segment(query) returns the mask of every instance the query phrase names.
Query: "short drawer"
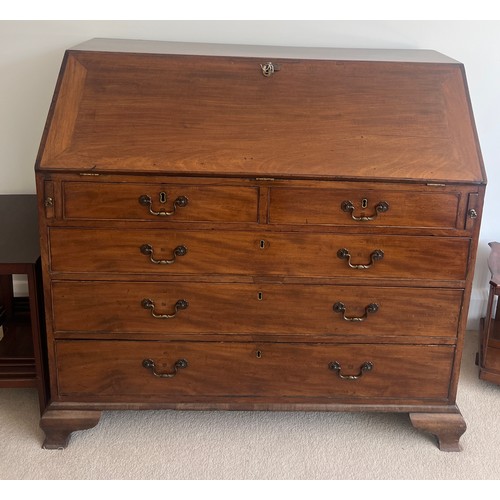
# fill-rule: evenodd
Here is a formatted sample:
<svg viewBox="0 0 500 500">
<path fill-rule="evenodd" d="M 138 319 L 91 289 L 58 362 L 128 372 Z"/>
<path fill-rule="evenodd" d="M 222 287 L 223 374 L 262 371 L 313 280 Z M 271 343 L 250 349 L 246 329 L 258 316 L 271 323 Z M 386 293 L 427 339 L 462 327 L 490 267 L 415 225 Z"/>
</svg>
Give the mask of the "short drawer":
<svg viewBox="0 0 500 500">
<path fill-rule="evenodd" d="M 140 220 L 166 222 L 256 222 L 258 210 L 258 187 L 179 184 L 157 184 L 85 182 L 63 182 L 64 218 L 70 220 Z"/>
<path fill-rule="evenodd" d="M 455 229 L 459 226 L 458 219 L 460 202 L 463 192 L 436 192 L 431 189 L 425 190 L 416 187 L 414 191 L 391 189 L 393 190 L 375 189 L 344 189 L 280 188 L 271 188 L 269 220 L 271 224 L 327 225 L 384 226 Z"/>
<path fill-rule="evenodd" d="M 180 397 L 201 398 L 220 397 L 228 400 L 237 396 L 267 398 L 293 397 L 306 399 L 321 398 L 325 400 L 362 399 L 366 403 L 370 402 L 369 398 L 378 400 L 407 399 L 443 400 L 447 399 L 454 352 L 452 346 L 437 346 L 349 344 L 253 343 L 204 342 L 58 341 L 55 347 L 58 393 L 61 400 L 67 397 L 73 400 L 118 401 L 122 398 L 129 402 L 141 400 L 171 402 Z"/>
<path fill-rule="evenodd" d="M 143 337 L 149 334 L 172 335 L 196 333 L 207 334 L 273 334 L 300 335 L 304 334 L 395 337 L 400 336 L 440 337 L 452 339 L 456 337 L 462 301 L 462 290 L 419 288 L 339 286 L 335 285 L 196 283 L 170 282 L 156 283 L 60 281 L 52 284 L 54 324 L 55 332 L 91 332 L 119 338 L 125 333 L 136 333 Z"/>
<path fill-rule="evenodd" d="M 222 231 L 132 230 L 68 228 L 50 228 L 50 243 L 51 271 L 65 273 L 92 272 L 168 275 L 266 275 L 298 277 L 337 277 L 445 280 L 465 280 L 470 240 L 465 238 L 359 235 L 326 233 Z"/>
</svg>

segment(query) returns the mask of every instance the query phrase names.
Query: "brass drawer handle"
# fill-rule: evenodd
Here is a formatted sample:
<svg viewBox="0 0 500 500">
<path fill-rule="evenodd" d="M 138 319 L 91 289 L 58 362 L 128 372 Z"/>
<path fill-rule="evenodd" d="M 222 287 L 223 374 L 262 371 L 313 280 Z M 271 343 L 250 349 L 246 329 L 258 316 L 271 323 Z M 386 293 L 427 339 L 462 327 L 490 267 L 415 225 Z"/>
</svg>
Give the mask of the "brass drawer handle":
<svg viewBox="0 0 500 500">
<path fill-rule="evenodd" d="M 180 245 L 176 247 L 173 251 L 173 259 L 154 259 L 154 250 L 151 244 L 145 244 L 140 247 L 141 253 L 147 256 L 149 255 L 149 259 L 153 264 L 164 265 L 169 265 L 175 263 L 177 257 L 183 256 L 187 254 L 187 249 L 184 245 Z"/>
<path fill-rule="evenodd" d="M 351 218 L 356 221 L 361 222 L 372 221 L 381 213 L 387 212 L 389 209 L 389 205 L 386 201 L 381 201 L 374 207 L 375 213 L 370 216 L 354 216 L 355 205 L 350 201 L 346 200 L 341 203 L 341 209 L 345 212 L 351 212 Z"/>
<path fill-rule="evenodd" d="M 155 313 L 155 304 L 153 300 L 146 298 L 141 301 L 142 307 L 150 310 L 151 316 L 157 319 L 170 319 L 176 317 L 178 311 L 183 310 L 188 308 L 188 302 L 182 299 L 177 301 L 174 307 L 174 313 L 170 314 L 161 314 Z"/>
<path fill-rule="evenodd" d="M 366 306 L 364 315 L 359 317 L 353 316 L 346 316 L 346 307 L 344 303 L 339 301 L 333 305 L 333 311 L 337 313 L 342 313 L 343 320 L 353 322 L 360 322 L 365 321 L 370 313 L 372 314 L 377 312 L 379 309 L 379 305 L 375 303 L 372 303 Z"/>
<path fill-rule="evenodd" d="M 171 211 L 167 211 L 163 210 L 155 211 L 152 208 L 152 198 L 148 195 L 141 195 L 139 198 L 139 203 L 144 206 L 148 207 L 150 214 L 157 216 L 171 216 L 175 214 L 177 207 L 182 208 L 188 205 L 188 198 L 184 196 L 180 196 L 175 199 L 173 203 L 173 208 Z"/>
<path fill-rule="evenodd" d="M 373 363 L 369 361 L 365 362 L 361 365 L 359 373 L 356 375 L 343 375 L 341 372 L 342 369 L 340 364 L 337 360 L 333 362 L 329 363 L 328 368 L 333 371 L 336 371 L 340 379 L 347 380 L 357 380 L 362 377 L 364 373 L 371 371 L 373 368 Z"/>
<path fill-rule="evenodd" d="M 351 255 L 348 249 L 343 248 L 338 250 L 337 255 L 339 259 L 347 260 L 349 267 L 355 269 L 367 269 L 374 265 L 375 262 L 384 259 L 384 252 L 378 249 L 373 251 L 370 255 L 370 262 L 367 264 L 353 264 L 351 261 Z"/>
<path fill-rule="evenodd" d="M 156 367 L 154 361 L 151 359 L 143 359 L 142 366 L 147 369 L 151 369 L 154 376 L 161 378 L 173 378 L 177 373 L 179 369 L 188 367 L 188 362 L 184 359 L 180 359 L 175 362 L 174 367 L 172 372 L 168 372 L 160 373 L 156 371 Z"/>
</svg>

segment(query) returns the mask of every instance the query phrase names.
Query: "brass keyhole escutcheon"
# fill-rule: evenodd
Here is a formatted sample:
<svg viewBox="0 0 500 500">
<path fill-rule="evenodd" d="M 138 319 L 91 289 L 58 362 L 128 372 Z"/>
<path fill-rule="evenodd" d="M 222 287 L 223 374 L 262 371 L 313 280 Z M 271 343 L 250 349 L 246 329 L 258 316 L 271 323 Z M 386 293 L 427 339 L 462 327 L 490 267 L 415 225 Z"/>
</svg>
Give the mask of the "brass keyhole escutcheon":
<svg viewBox="0 0 500 500">
<path fill-rule="evenodd" d="M 268 62 L 266 63 L 260 64 L 261 71 L 264 77 L 268 77 L 272 76 L 275 72 L 280 71 L 281 67 L 280 64 L 277 64 L 272 62 Z"/>
<path fill-rule="evenodd" d="M 156 216 L 172 216 L 176 214 L 177 208 L 183 208 L 187 206 L 189 201 L 187 197 L 182 195 L 177 197 L 172 203 L 172 210 L 159 210 L 157 211 L 153 209 L 153 201 L 150 195 L 144 194 L 139 197 L 138 201 L 140 205 L 145 206 L 150 214 Z M 159 195 L 159 199 L 162 204 L 167 201 L 167 196 L 165 192 L 161 192 Z"/>
<path fill-rule="evenodd" d="M 266 245 L 266 241 L 262 239 L 261 239 L 259 243 L 259 248 L 261 249 L 265 249 Z"/>
<path fill-rule="evenodd" d="M 258 292 L 258 297 L 257 297 L 259 301 L 262 301 L 263 299 L 263 292 Z"/>
<path fill-rule="evenodd" d="M 363 222 L 372 221 L 378 217 L 378 215 L 387 212 L 389 209 L 389 204 L 385 201 L 381 201 L 374 206 L 373 211 L 371 215 L 367 215 L 363 212 L 359 215 L 355 215 L 354 213 L 356 209 L 355 205 L 352 201 L 348 200 L 344 200 L 341 204 L 340 209 L 345 212 L 350 213 L 352 220 L 359 222 Z M 361 209 L 364 211 L 368 206 L 368 201 L 366 197 L 361 200 Z"/>
<path fill-rule="evenodd" d="M 257 350 L 256 353 L 256 358 L 260 359 L 262 356 L 262 352 L 261 350 Z"/>
</svg>

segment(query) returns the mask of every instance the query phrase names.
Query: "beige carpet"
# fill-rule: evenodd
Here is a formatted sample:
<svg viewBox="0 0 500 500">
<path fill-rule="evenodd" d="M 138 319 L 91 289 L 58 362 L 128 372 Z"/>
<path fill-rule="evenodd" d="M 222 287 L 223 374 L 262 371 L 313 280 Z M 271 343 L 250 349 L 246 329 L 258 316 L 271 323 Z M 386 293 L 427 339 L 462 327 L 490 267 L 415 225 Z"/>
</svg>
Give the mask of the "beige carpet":
<svg viewBox="0 0 500 500">
<path fill-rule="evenodd" d="M 412 427 L 406 414 L 357 414 L 258 412 L 200 412 L 142 411 L 104 412 L 99 425 L 93 429 L 74 433 L 68 448 L 62 451 L 48 451 L 41 448 L 43 434 L 38 427 L 37 397 L 34 391 L 27 389 L 0 389 L 0 479 L 348 479 L 500 479 L 500 386 L 478 380 L 474 359 L 477 343 L 477 333 L 468 332 L 459 387 L 458 403 L 469 428 L 461 439 L 462 453 L 445 453 L 438 450 L 433 436 L 417 431 Z"/>
</svg>

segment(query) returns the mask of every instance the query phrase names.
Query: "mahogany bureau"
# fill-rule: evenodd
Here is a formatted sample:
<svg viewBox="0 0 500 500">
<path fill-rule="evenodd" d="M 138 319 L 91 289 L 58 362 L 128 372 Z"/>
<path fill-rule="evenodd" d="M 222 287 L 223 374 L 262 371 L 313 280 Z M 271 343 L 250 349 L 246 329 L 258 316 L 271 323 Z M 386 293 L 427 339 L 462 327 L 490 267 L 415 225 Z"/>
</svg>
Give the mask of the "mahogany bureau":
<svg viewBox="0 0 500 500">
<path fill-rule="evenodd" d="M 234 46 L 94 39 L 66 52 L 36 162 L 52 401 L 41 419 L 46 448 L 65 448 L 71 432 L 96 426 L 103 409 L 369 411 L 409 413 L 413 426 L 436 435 L 442 450 L 457 450 L 466 425 L 455 402 L 486 180 L 462 64 L 432 51 L 383 51 Z"/>
</svg>

